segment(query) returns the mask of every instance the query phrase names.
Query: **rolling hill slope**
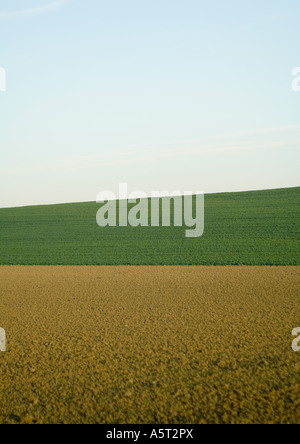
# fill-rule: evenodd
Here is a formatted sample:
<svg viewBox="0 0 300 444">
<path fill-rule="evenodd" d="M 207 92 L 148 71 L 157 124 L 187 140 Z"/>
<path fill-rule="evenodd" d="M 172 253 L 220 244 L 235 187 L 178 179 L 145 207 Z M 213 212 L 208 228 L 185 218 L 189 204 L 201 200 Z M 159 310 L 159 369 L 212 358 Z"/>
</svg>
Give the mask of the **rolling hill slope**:
<svg viewBox="0 0 300 444">
<path fill-rule="evenodd" d="M 191 239 L 185 238 L 185 230 L 181 227 L 177 228 L 114 227 L 100 228 L 96 223 L 96 213 L 101 205 L 94 203 L 71 204 L 4 209 L 0 209 L 0 265 L 192 265 L 300 265 L 299 245 L 300 197 L 300 187 L 287 189 L 209 195 L 205 196 L 205 232 L 201 238 Z"/>
</svg>

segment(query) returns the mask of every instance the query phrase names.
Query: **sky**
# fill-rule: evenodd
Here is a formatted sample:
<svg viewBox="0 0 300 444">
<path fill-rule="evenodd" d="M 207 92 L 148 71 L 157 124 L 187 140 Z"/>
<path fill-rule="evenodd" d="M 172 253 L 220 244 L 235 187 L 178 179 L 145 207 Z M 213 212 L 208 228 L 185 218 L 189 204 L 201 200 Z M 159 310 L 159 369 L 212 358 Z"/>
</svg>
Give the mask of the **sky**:
<svg viewBox="0 0 300 444">
<path fill-rule="evenodd" d="M 119 183 L 127 182 L 129 190 L 158 191 L 202 191 L 206 193 L 277 188 L 299 186 L 300 134 L 300 92 L 292 89 L 294 67 L 300 67 L 299 42 L 300 1 L 296 0 L 111 0 L 0 0 L 0 66 L 6 73 L 5 93 L 0 91 L 0 207 L 6 207 L 96 200 L 98 193 L 105 190 L 117 192 Z"/>
</svg>

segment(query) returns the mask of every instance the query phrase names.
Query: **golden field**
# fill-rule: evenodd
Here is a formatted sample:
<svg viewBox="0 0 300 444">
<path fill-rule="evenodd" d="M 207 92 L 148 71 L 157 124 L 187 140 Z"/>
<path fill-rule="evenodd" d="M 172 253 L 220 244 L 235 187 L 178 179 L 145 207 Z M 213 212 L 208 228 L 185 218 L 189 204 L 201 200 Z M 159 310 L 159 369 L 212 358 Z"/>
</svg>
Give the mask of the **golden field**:
<svg viewBox="0 0 300 444">
<path fill-rule="evenodd" d="M 0 423 L 166 423 L 300 423 L 300 354 L 292 351 L 292 330 L 300 325 L 299 290 L 299 267 L 155 267 L 141 267 L 1 266 L 0 271 L 0 326 L 7 331 L 7 351 L 0 354 Z"/>
</svg>

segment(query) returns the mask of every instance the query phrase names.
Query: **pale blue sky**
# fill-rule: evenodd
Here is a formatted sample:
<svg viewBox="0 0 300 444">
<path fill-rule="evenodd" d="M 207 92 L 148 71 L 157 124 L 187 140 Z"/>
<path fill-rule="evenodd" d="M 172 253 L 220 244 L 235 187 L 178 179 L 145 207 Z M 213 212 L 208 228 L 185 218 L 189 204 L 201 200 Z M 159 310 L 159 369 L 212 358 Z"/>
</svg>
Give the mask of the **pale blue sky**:
<svg viewBox="0 0 300 444">
<path fill-rule="evenodd" d="M 300 93 L 292 91 L 292 69 L 300 65 L 299 44 L 300 1 L 295 0 L 85 0 L 0 0 L 0 67 L 5 68 L 7 76 L 7 91 L 0 94 L 0 207 L 48 203 L 95 200 L 98 193 L 105 189 L 117 190 L 119 182 L 128 182 L 130 190 L 169 190 L 214 192 L 299 186 L 300 134 Z"/>
</svg>

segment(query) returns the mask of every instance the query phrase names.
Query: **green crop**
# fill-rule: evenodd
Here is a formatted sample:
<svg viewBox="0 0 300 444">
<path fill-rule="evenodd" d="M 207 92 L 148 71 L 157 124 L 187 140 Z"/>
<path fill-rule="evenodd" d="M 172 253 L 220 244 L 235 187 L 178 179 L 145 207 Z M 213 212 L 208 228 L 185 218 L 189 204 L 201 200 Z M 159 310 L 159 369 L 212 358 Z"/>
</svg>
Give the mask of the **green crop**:
<svg viewBox="0 0 300 444">
<path fill-rule="evenodd" d="M 101 205 L 94 203 L 85 203 L 3 209 L 0 210 L 0 265 L 197 265 L 300 265 L 299 242 L 299 224 L 300 216 L 299 195 L 300 187 L 287 189 L 209 195 L 205 195 L 205 231 L 203 237 L 192 239 L 186 239 L 184 227 L 112 227 L 100 228 L 96 223 L 96 213 Z"/>
</svg>

